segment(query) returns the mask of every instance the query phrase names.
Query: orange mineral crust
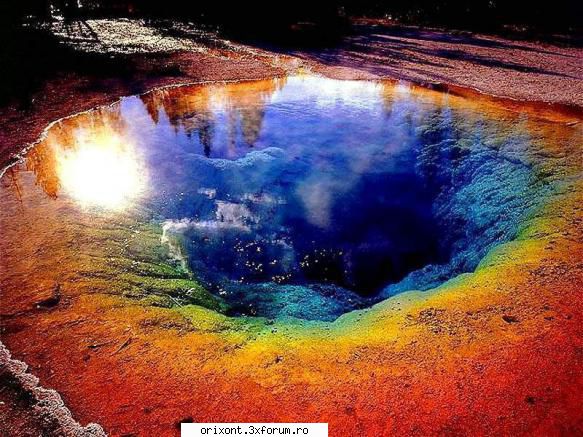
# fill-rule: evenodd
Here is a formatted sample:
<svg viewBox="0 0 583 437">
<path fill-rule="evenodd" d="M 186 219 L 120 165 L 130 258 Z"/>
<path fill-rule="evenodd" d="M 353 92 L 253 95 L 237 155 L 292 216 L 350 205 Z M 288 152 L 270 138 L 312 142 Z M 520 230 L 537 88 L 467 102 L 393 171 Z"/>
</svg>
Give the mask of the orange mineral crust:
<svg viewBox="0 0 583 437">
<path fill-rule="evenodd" d="M 22 163 L 7 170 L 0 182 L 1 338 L 14 357 L 26 362 L 43 386 L 56 389 L 80 423 L 97 422 L 111 435 L 179 435 L 179 422 L 327 422 L 332 436 L 429 435 L 577 435 L 583 433 L 582 393 L 583 389 L 583 306 L 580 294 L 583 289 L 583 171 L 581 120 L 558 115 L 551 119 L 531 117 L 532 107 L 521 113 L 516 103 L 510 112 L 490 101 L 483 101 L 383 83 L 381 97 L 393 103 L 404 91 L 419 101 L 444 106 L 455 113 L 470 108 L 468 116 L 455 122 L 458 129 L 503 120 L 510 126 L 520 125 L 532 140 L 518 158 L 531 165 L 546 185 L 558 181 L 522 219 L 514 237 L 491 248 L 473 272 L 459 274 L 436 288 L 424 291 L 406 291 L 380 301 L 371 307 L 348 312 L 332 321 L 230 315 L 225 301 L 208 291 L 193 274 L 168 261 L 173 255 L 161 242 L 163 228 L 143 204 L 152 172 L 145 167 L 145 158 L 133 150 L 121 119 L 112 110 L 94 120 L 89 113 L 54 126 Z M 220 92 L 172 89 L 141 97 L 149 115 L 157 114 L 161 107 L 170 120 L 216 104 L 208 96 L 218 95 L 232 108 L 247 107 L 246 138 L 262 130 L 260 105 L 284 85 L 280 82 L 226 85 Z M 88 160 L 98 166 L 101 159 L 120 168 L 114 195 L 104 196 L 87 173 L 78 174 Z M 506 142 L 504 129 L 492 145 Z M 482 110 L 485 118 L 471 117 Z"/>
</svg>

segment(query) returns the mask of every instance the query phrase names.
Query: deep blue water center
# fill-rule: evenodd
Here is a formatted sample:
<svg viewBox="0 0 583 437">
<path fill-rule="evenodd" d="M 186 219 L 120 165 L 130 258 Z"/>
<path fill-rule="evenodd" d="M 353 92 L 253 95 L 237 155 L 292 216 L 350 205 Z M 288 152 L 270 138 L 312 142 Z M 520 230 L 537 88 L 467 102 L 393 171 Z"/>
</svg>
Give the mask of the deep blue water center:
<svg viewBox="0 0 583 437">
<path fill-rule="evenodd" d="M 429 289 L 462 272 L 471 271 L 492 246 L 515 236 L 518 221 L 532 204 L 523 199 L 535 199 L 541 189 L 522 152 L 531 140 L 515 117 L 495 121 L 474 109 L 449 106 L 448 96 L 416 92 L 406 85 L 334 80 L 312 77 L 296 77 L 254 83 L 176 88 L 122 101 L 121 110 L 129 134 L 141 148 L 154 187 L 148 201 L 164 228 L 163 240 L 175 258 L 214 293 L 229 303 L 233 314 L 330 320 L 352 309 L 364 307 L 406 289 Z"/>
</svg>

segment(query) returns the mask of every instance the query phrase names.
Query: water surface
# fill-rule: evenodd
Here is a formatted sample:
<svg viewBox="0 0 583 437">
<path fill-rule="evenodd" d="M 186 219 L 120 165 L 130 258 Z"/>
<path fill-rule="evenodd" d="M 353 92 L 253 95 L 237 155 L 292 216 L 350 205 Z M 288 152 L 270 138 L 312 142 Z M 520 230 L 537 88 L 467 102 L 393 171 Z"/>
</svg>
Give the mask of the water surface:
<svg viewBox="0 0 583 437">
<path fill-rule="evenodd" d="M 74 217 L 98 217 L 114 225 L 122 218 L 159 225 L 160 249 L 169 265 L 196 280 L 228 305 L 227 313 L 329 320 L 353 309 L 365 307 L 404 290 L 433 288 L 460 273 L 472 271 L 490 248 L 515 236 L 521 219 L 552 189 L 527 152 L 534 142 L 551 141 L 544 133 L 549 122 L 532 119 L 531 115 L 484 108 L 478 104 L 402 84 L 335 80 L 309 76 L 232 84 L 178 87 L 122 99 L 120 103 L 58 122 L 23 163 L 10 170 L 3 179 L 1 196 L 19 195 L 20 205 L 9 212 L 16 221 L 27 222 L 26 191 L 37 190 L 53 206 L 46 213 Z"/>
</svg>

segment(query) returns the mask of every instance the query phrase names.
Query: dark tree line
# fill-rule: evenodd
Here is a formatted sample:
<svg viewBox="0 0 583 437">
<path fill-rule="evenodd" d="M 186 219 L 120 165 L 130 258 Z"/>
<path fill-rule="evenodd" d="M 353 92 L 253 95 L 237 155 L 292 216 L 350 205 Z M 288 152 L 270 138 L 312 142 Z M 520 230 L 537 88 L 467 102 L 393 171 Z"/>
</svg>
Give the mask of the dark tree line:
<svg viewBox="0 0 583 437">
<path fill-rule="evenodd" d="M 339 18 L 343 15 L 389 16 L 405 22 L 444 25 L 481 29 L 495 29 L 503 24 L 508 24 L 533 27 L 542 30 L 569 32 L 575 30 L 580 24 L 583 13 L 583 2 L 579 0 L 558 0 L 542 2 L 527 0 L 329 0 L 314 1 L 300 0 L 284 4 L 275 1 L 270 8 L 264 2 L 254 1 L 226 2 L 210 1 L 164 0 L 3 0 L 0 4 L 0 13 L 4 20 L 18 21 L 27 16 L 48 17 L 52 10 L 58 10 L 60 14 L 71 19 L 81 16 L 143 16 L 153 18 L 183 18 L 222 25 L 227 28 L 246 31 L 252 33 L 259 28 L 272 31 L 296 22 L 308 21 L 326 25 L 337 25 Z"/>
<path fill-rule="evenodd" d="M 583 12 L 583 2 L 576 0 L 539 1 L 527 0 L 427 0 L 372 1 L 347 0 L 347 8 L 356 14 L 367 14 L 378 15 L 389 14 L 397 19 L 407 22 L 461 26 L 480 29 L 495 29 L 502 25 L 520 25 L 545 30 L 569 32 L 580 25 Z"/>
</svg>

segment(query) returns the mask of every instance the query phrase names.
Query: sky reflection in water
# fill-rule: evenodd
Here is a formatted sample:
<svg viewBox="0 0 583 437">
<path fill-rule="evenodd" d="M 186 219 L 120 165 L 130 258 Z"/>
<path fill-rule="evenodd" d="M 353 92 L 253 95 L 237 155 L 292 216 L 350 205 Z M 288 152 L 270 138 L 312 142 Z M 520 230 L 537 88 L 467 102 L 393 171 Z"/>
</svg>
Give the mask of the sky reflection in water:
<svg viewBox="0 0 583 437">
<path fill-rule="evenodd" d="M 26 168 L 35 172 L 37 182 L 51 198 L 74 200 L 87 215 L 101 209 L 113 214 L 139 207 L 163 226 L 162 244 L 169 245 L 171 256 L 232 305 L 232 312 L 276 317 L 288 315 L 311 319 L 332 319 L 349 310 L 364 306 L 406 289 L 428 289 L 461 272 L 472 270 L 490 247 L 513 237 L 519 220 L 545 191 L 524 155 L 530 141 L 526 117 L 491 118 L 475 108 L 450 105 L 446 95 L 419 91 L 402 84 L 331 80 L 314 77 L 295 77 L 247 83 L 174 88 L 123 99 L 121 103 L 60 122 L 28 157 Z"/>
</svg>

